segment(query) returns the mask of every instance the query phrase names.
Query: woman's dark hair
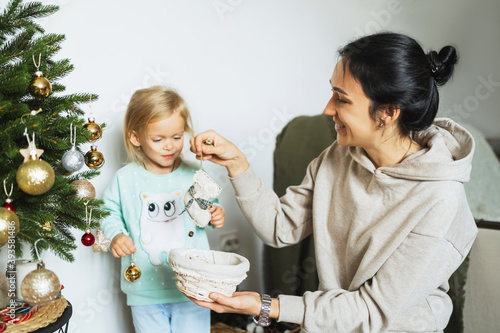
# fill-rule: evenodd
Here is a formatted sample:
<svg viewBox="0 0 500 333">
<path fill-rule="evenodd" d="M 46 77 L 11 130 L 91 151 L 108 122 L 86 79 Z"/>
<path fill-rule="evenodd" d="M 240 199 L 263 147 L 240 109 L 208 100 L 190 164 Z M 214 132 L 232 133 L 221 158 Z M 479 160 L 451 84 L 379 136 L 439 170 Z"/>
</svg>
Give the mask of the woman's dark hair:
<svg viewBox="0 0 500 333">
<path fill-rule="evenodd" d="M 420 45 L 412 38 L 401 34 L 385 32 L 366 36 L 350 43 L 339 50 L 344 66 L 347 66 L 356 81 L 360 83 L 364 92 L 371 101 L 370 114 L 375 121 L 379 107 L 398 107 L 401 111 L 398 125 L 402 135 L 407 135 L 412 131 L 422 130 L 431 125 L 437 113 L 439 104 L 439 95 L 437 87 L 446 83 L 452 77 L 454 66 L 458 60 L 457 52 L 453 46 L 445 46 L 439 53 L 431 50 L 427 55 Z"/>
</svg>

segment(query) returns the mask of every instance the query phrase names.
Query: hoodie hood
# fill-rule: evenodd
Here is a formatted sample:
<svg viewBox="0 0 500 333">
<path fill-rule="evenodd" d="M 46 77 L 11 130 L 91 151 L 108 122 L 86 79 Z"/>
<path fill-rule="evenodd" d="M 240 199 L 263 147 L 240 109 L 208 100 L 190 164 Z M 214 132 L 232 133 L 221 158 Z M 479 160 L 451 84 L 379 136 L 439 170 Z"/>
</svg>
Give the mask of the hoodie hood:
<svg viewBox="0 0 500 333">
<path fill-rule="evenodd" d="M 400 163 L 391 166 L 381 167 L 376 169 L 367 156 L 364 150 L 359 147 L 351 147 L 350 152 L 353 158 L 360 164 L 373 172 L 377 175 L 382 174 L 396 178 L 411 180 L 428 181 L 456 181 L 464 183 L 469 181 L 472 167 L 472 161 L 475 145 L 473 137 L 466 129 L 450 119 L 446 118 L 437 118 L 430 127 L 413 135 L 413 139 L 419 143 L 424 148 L 408 157 Z"/>
</svg>

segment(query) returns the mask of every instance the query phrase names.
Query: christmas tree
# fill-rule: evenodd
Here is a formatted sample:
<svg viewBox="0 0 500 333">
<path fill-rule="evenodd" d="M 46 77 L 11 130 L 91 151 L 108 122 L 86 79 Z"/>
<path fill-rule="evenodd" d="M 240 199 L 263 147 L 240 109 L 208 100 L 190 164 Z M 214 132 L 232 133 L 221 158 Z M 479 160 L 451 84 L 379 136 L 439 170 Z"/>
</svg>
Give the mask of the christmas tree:
<svg viewBox="0 0 500 333">
<path fill-rule="evenodd" d="M 30 245 L 32 257 L 36 257 L 34 246 L 36 241 L 38 252 L 49 249 L 63 259 L 72 262 L 74 258 L 72 251 L 76 249 L 75 238 L 72 233 L 72 228 L 87 230 L 89 221 L 92 227 L 98 226 L 100 216 L 104 217 L 106 213 L 100 210 L 101 200 L 81 195 L 72 182 L 83 179 L 89 180 L 97 176 L 100 165 L 85 154 L 85 163 L 92 168 L 84 167 L 73 173 L 65 165 L 65 153 L 81 144 L 93 141 L 95 133 L 89 129 L 82 106 L 98 98 L 91 93 L 64 94 L 65 87 L 60 81 L 74 69 L 68 59 L 54 60 L 66 36 L 60 34 L 46 33 L 37 20 L 55 13 L 59 7 L 38 2 L 25 3 L 21 0 L 11 0 L 0 15 L 0 175 L 6 200 L 0 215 L 0 246 L 14 248 L 17 259 L 23 256 L 23 244 Z M 11 218 L 5 218 L 5 214 L 16 214 L 19 221 L 17 233 L 8 228 Z M 84 156 L 78 149 L 73 149 L 72 154 Z M 41 177 L 36 184 L 31 177 Z M 92 208 L 91 219 L 86 217 Z M 101 127 L 93 122 L 92 126 Z M 26 162 L 37 162 L 32 165 Z"/>
</svg>

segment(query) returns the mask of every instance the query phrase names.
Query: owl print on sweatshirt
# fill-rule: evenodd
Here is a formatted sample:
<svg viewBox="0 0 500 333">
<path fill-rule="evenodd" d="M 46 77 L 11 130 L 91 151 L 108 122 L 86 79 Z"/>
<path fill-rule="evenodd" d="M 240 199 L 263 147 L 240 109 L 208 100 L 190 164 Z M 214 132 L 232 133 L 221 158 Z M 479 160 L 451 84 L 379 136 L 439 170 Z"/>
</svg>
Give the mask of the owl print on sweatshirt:
<svg viewBox="0 0 500 333">
<path fill-rule="evenodd" d="M 144 251 L 148 253 L 150 262 L 157 267 L 167 262 L 168 254 L 172 248 L 184 247 L 184 220 L 181 214 L 180 201 L 181 191 L 176 191 L 171 193 L 161 193 L 155 194 L 141 193 L 142 209 L 140 221 L 140 228 L 141 230 L 140 241 Z"/>
</svg>

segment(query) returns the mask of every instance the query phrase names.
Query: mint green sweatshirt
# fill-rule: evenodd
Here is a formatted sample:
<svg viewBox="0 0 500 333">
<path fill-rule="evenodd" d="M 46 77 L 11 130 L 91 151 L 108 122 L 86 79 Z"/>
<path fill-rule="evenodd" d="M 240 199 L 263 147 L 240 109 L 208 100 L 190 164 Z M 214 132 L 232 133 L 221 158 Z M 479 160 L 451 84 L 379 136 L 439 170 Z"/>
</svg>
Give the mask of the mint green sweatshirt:
<svg viewBox="0 0 500 333">
<path fill-rule="evenodd" d="M 174 274 L 168 263 L 168 252 L 174 247 L 197 247 L 201 249 L 209 249 L 208 239 L 204 229 L 197 227 L 187 212 L 179 215 L 183 208 L 182 197 L 193 183 L 193 175 L 200 167 L 182 162 L 178 168 L 171 173 L 164 175 L 158 175 L 149 172 L 136 163 L 128 164 L 117 171 L 104 194 L 105 209 L 110 211 L 110 216 L 102 221 L 102 227 L 107 238 L 112 239 L 120 232 L 131 237 L 137 249 L 134 258 L 135 265 L 142 271 L 140 279 L 132 283 L 124 279 L 124 272 L 130 264 L 131 256 L 121 257 L 121 289 L 127 296 L 127 304 L 132 306 L 182 302 L 189 301 L 175 286 Z M 192 231 L 194 236 L 189 236 Z"/>
<path fill-rule="evenodd" d="M 437 119 L 430 128 L 414 135 L 414 139 L 425 148 L 411 155 L 399 164 L 376 168 L 361 147 L 340 147 L 336 141 L 308 166 L 306 175 L 301 185 L 289 187 L 285 195 L 279 198 L 258 179 L 251 168 L 232 180 L 239 205 L 261 239 L 270 246 L 282 247 L 297 243 L 313 233 L 317 268 L 320 283 L 317 291 L 307 292 L 301 296 L 279 295 L 280 309 L 279 320 L 300 324 L 304 332 L 443 332 L 452 311 L 452 302 L 447 294 L 449 277 L 459 266 L 470 250 L 477 233 L 475 222 L 468 206 L 463 183 L 469 180 L 475 141 L 466 130 L 449 119 Z"/>
</svg>

